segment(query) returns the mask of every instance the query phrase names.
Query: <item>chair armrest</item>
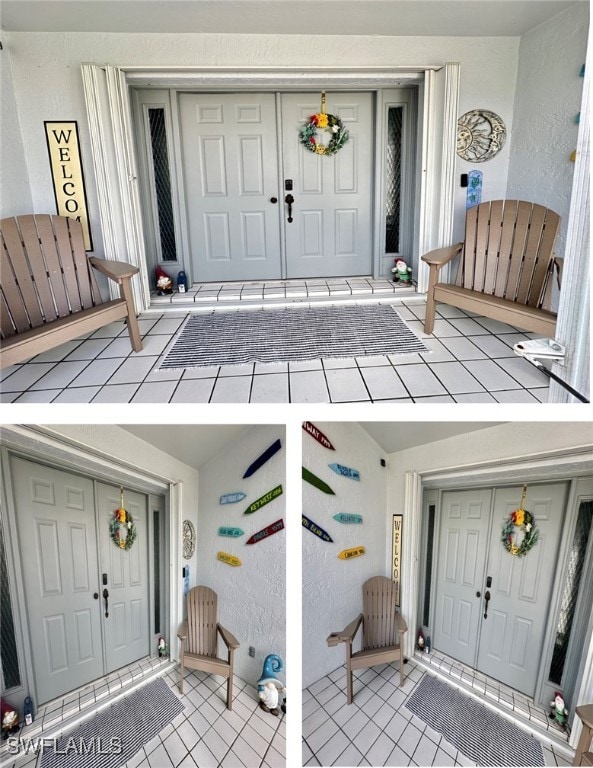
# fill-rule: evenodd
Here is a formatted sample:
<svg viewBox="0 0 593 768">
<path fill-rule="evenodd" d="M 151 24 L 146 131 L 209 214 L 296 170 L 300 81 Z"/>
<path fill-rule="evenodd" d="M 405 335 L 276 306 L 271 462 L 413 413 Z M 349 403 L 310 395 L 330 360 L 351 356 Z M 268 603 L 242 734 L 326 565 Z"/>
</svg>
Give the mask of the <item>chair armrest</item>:
<svg viewBox="0 0 593 768">
<path fill-rule="evenodd" d="M 187 636 L 187 621 L 184 621 L 180 626 L 177 633 L 177 637 L 181 640 L 185 640 Z"/>
<path fill-rule="evenodd" d="M 561 286 L 564 263 L 564 259 L 561 257 L 554 256 L 554 265 L 556 269 L 557 273 L 557 281 L 558 287 L 560 290 Z"/>
<path fill-rule="evenodd" d="M 433 250 L 425 254 L 421 257 L 422 261 L 432 266 L 442 267 L 454 258 L 457 254 L 461 252 L 463 245 L 461 242 L 454 245 Z"/>
<path fill-rule="evenodd" d="M 326 640 L 329 647 L 332 647 L 341 642 L 352 642 L 363 619 L 363 614 L 361 614 L 351 622 L 340 632 L 331 633 Z"/>
<path fill-rule="evenodd" d="M 223 641 L 228 648 L 234 650 L 238 648 L 240 644 L 239 643 L 234 636 L 219 623 L 217 623 L 217 629 L 221 636 Z"/>
<path fill-rule="evenodd" d="M 130 278 L 139 272 L 139 268 L 128 263 L 117 261 L 109 261 L 95 257 L 90 257 L 89 261 L 94 268 L 111 279 L 119 283 L 124 279 Z"/>
<path fill-rule="evenodd" d="M 407 624 L 404 618 L 400 614 L 396 612 L 395 615 L 395 623 L 397 627 L 399 632 L 406 632 L 408 629 Z"/>
</svg>

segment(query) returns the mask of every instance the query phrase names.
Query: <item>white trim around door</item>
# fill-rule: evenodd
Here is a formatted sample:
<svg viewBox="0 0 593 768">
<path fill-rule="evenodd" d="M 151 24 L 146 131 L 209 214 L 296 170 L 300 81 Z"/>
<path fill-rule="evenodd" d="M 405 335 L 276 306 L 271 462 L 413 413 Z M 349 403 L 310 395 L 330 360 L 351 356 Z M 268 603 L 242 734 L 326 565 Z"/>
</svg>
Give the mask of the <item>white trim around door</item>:
<svg viewBox="0 0 593 768">
<path fill-rule="evenodd" d="M 241 91 L 279 91 L 325 89 L 343 90 L 354 87 L 366 90 L 403 86 L 408 82 L 423 79 L 422 132 L 420 212 L 414 246 L 416 257 L 426 251 L 444 245 L 450 233 L 453 214 L 453 173 L 456 149 L 454 128 L 457 111 L 459 83 L 459 64 L 451 63 L 444 66 L 363 68 L 344 67 L 330 70 L 319 68 L 279 69 L 267 68 L 165 68 L 100 66 L 85 62 L 82 67 L 101 222 L 104 233 L 105 258 L 114 259 L 122 253 L 141 270 L 139 278 L 135 279 L 134 296 L 139 312 L 149 306 L 150 286 L 142 233 L 143 226 L 131 120 L 131 85 L 198 90 Z M 421 263 L 418 268 L 419 291 L 427 290 L 427 267 Z M 376 243 L 373 268 L 375 273 L 379 270 L 378 247 Z"/>
</svg>

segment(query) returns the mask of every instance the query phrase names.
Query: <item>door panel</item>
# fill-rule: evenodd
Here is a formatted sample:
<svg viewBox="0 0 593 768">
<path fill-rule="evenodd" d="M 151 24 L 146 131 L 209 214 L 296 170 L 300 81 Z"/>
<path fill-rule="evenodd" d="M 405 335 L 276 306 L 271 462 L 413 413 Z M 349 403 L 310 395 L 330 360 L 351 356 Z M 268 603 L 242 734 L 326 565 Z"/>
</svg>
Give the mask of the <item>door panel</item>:
<svg viewBox="0 0 593 768">
<path fill-rule="evenodd" d="M 433 644 L 435 648 L 471 666 L 475 664 L 479 629 L 481 600 L 475 594 L 481 590 L 490 518 L 491 490 L 445 492 L 442 496 L 436 595 L 435 624 L 433 632 Z"/>
<path fill-rule="evenodd" d="M 530 696 L 534 693 L 561 531 L 565 508 L 566 488 L 564 484 L 529 486 L 525 506 L 533 515 L 540 533 L 538 541 L 526 555 L 519 557 L 510 555 L 501 543 L 499 533 L 509 514 L 519 507 L 522 486 L 495 490 L 493 526 L 486 576 L 492 576 L 491 596 L 487 619 L 482 620 L 478 667 L 483 672 Z"/>
<path fill-rule="evenodd" d="M 270 202 L 271 197 L 279 198 L 276 141 L 276 111 L 274 94 L 180 94 L 179 108 L 192 272 L 193 281 L 227 281 L 282 278 L 279 224 L 279 206 Z"/>
<path fill-rule="evenodd" d="M 93 483 L 88 479 L 13 457 L 11 463 L 17 524 L 23 570 L 23 576 L 38 702 L 43 703 L 101 676 L 103 671 L 99 602 L 93 598 L 93 593 L 98 590 Z"/>
<path fill-rule="evenodd" d="M 105 603 L 102 597 L 102 619 L 105 642 L 107 673 L 126 665 L 149 653 L 148 553 L 148 526 L 146 496 L 125 490 L 124 499 L 125 509 L 132 515 L 136 529 L 136 538 L 129 551 L 117 547 L 111 539 L 108 522 L 116 509 L 120 508 L 120 489 L 99 483 L 97 487 L 98 511 L 100 523 L 100 540 L 101 574 L 107 575 L 108 608 L 106 617 Z M 101 591 L 105 588 L 102 584 Z"/>
<path fill-rule="evenodd" d="M 318 94 L 282 94 L 282 151 L 284 179 L 293 179 L 293 223 L 285 223 L 286 266 L 288 278 L 369 275 L 372 270 L 372 212 L 371 208 L 373 173 L 373 96 L 369 93 L 339 93 L 328 99 L 326 111 L 340 117 L 350 132 L 349 142 L 334 156 L 319 156 L 304 148 L 299 141 L 299 130 L 320 108 Z M 283 213 L 287 220 L 287 208 Z"/>
</svg>

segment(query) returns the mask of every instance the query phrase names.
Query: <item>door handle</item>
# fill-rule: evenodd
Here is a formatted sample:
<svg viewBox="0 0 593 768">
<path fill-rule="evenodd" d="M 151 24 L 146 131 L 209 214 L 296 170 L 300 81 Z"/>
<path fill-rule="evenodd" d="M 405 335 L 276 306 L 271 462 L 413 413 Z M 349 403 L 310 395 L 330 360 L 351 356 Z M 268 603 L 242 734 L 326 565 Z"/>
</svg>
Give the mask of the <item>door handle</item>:
<svg viewBox="0 0 593 768">
<path fill-rule="evenodd" d="M 288 206 L 288 216 L 287 220 L 289 224 L 293 222 L 292 211 L 292 206 L 295 200 L 292 194 L 287 194 L 285 197 L 285 202 Z"/>
<path fill-rule="evenodd" d="M 491 598 L 491 595 L 489 591 L 486 591 L 485 596 L 484 594 L 485 604 L 485 608 L 484 619 L 487 619 L 489 602 Z"/>
<path fill-rule="evenodd" d="M 103 597 L 105 601 L 105 618 L 108 618 L 109 614 L 108 609 L 108 603 L 109 593 L 106 587 L 103 591 Z"/>
</svg>

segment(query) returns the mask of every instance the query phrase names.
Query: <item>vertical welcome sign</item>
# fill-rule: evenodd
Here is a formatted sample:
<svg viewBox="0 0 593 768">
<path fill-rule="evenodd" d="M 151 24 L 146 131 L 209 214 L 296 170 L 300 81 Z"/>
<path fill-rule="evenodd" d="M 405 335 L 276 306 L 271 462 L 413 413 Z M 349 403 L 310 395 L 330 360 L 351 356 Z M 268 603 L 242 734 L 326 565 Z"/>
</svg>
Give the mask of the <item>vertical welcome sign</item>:
<svg viewBox="0 0 593 768">
<path fill-rule="evenodd" d="M 396 590 L 396 605 L 400 608 L 401 582 L 401 569 L 402 527 L 403 517 L 401 514 L 393 515 L 392 557 L 392 579 L 395 584 Z"/>
<path fill-rule="evenodd" d="M 89 227 L 86 194 L 79 148 L 78 129 L 76 121 L 59 122 L 55 121 L 44 121 L 57 210 L 58 214 L 79 220 L 82 226 L 86 251 L 92 251 L 92 241 Z"/>
</svg>

